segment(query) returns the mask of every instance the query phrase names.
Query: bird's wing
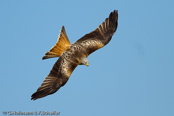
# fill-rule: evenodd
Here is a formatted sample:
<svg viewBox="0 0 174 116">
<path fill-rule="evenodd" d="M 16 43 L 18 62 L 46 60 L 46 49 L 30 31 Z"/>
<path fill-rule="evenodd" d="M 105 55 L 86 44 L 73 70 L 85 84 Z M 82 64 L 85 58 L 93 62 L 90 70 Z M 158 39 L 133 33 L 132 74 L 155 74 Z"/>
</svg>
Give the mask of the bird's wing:
<svg viewBox="0 0 174 116">
<path fill-rule="evenodd" d="M 71 74 L 78 64 L 71 62 L 62 56 L 61 56 L 54 65 L 48 76 L 47 76 L 41 85 L 33 95 L 32 93 L 31 99 L 33 100 L 37 100 L 35 99 L 41 98 L 54 93 L 61 87 L 65 85 L 65 84 L 68 80 Z"/>
<path fill-rule="evenodd" d="M 101 24 L 93 31 L 92 32 L 87 34 L 75 42 L 83 46 L 86 50 L 88 55 L 95 51 L 96 50 L 104 46 L 111 40 L 112 36 L 115 32 L 117 28 L 118 22 L 117 23 L 118 19 L 118 12 L 119 11 L 115 10 L 114 11 L 110 13 L 109 17 L 105 19 L 105 21 Z"/>
</svg>

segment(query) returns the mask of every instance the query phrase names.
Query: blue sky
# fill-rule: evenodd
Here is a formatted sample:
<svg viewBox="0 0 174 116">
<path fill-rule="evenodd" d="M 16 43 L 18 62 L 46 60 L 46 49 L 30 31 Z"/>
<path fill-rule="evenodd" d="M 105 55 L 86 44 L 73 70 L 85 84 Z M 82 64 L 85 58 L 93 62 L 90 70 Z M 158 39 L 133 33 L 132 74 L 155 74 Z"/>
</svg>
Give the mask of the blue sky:
<svg viewBox="0 0 174 116">
<path fill-rule="evenodd" d="M 18 0 L 0 0 L 0 50 L 1 54 L 0 67 L 0 87 L 1 91 L 0 108 L 0 114 L 4 111 L 20 111 L 24 112 L 45 111 L 59 111 L 61 116 L 87 116 L 91 115 L 102 116 L 172 116 L 174 115 L 174 56 L 174 9 L 172 0 L 121 0 L 90 0 L 86 1 L 80 0 L 74 1 L 60 0 L 32 0 L 28 1 Z M 90 32 L 96 28 L 105 20 L 114 9 L 118 9 L 119 19 L 117 31 L 108 45 L 103 48 L 90 55 L 88 59 L 90 63 L 89 67 L 83 66 L 78 66 L 72 74 L 67 84 L 54 94 L 35 101 L 31 101 L 31 94 L 35 92 L 50 71 L 57 58 L 43 61 L 41 59 L 45 52 L 49 50 L 55 43 L 62 25 L 64 25 L 71 43 L 73 43 L 85 34 Z"/>
</svg>

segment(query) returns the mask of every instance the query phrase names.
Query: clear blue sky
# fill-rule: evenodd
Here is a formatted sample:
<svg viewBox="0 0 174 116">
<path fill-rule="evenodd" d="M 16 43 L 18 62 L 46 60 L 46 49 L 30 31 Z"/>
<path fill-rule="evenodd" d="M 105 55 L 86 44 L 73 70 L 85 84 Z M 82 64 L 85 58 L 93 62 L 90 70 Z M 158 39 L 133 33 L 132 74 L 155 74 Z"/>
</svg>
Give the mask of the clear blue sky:
<svg viewBox="0 0 174 116">
<path fill-rule="evenodd" d="M 0 116 L 5 111 L 24 111 L 28 112 L 41 111 L 59 111 L 61 116 L 148 116 L 174 116 L 174 6 L 174 2 L 171 0 L 98 0 L 95 1 L 91 0 L 86 1 L 82 0 L 73 1 L 71 0 L 27 0 L 0 0 L 0 51 L 1 55 L 0 60 L 0 87 L 1 91 L 0 96 Z M 36 91 L 50 71 L 57 58 L 43 61 L 41 59 L 45 52 L 49 50 L 55 43 L 62 25 L 64 25 L 71 43 L 73 43 L 85 34 L 90 32 L 96 28 L 105 20 L 114 9 L 117 9 L 119 13 L 119 21 L 117 31 L 108 45 L 92 54 L 87 58 L 90 62 L 90 67 L 82 66 L 78 66 L 72 74 L 67 84 L 54 94 L 35 101 L 31 101 L 31 94 Z"/>
</svg>

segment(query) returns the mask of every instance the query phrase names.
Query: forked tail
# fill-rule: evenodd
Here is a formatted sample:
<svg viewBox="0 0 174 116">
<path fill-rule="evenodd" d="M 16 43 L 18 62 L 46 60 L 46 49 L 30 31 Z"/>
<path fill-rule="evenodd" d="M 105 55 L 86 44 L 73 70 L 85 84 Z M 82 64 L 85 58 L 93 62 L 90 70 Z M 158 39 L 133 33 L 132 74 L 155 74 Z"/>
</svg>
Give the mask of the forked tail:
<svg viewBox="0 0 174 116">
<path fill-rule="evenodd" d="M 46 51 L 45 56 L 42 57 L 43 61 L 45 59 L 51 58 L 58 57 L 64 52 L 68 49 L 69 49 L 71 44 L 67 36 L 64 26 L 62 26 L 58 39 L 58 40 L 54 46 L 47 52 Z"/>
</svg>

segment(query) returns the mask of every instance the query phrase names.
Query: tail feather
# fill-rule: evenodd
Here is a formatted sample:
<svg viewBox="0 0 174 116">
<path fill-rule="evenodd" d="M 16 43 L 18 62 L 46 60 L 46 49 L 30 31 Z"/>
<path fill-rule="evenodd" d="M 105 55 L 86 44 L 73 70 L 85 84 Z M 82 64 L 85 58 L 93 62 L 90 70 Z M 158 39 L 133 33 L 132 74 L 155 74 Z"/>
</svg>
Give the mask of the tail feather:
<svg viewBox="0 0 174 116">
<path fill-rule="evenodd" d="M 71 44 L 67 36 L 64 26 L 62 26 L 58 39 L 58 40 L 54 46 L 47 52 L 45 54 L 42 59 L 44 60 L 45 59 L 51 58 L 58 57 L 64 52 L 68 49 L 69 49 Z"/>
</svg>

